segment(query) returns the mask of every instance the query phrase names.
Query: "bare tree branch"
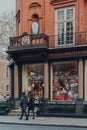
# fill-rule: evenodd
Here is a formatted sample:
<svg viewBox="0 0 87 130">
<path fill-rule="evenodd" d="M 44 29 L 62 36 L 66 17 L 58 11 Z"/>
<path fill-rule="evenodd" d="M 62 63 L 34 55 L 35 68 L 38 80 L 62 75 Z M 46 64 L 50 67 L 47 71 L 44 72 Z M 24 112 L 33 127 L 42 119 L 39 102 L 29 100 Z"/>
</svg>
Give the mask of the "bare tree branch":
<svg viewBox="0 0 87 130">
<path fill-rule="evenodd" d="M 9 44 L 9 37 L 11 37 L 15 36 L 15 12 L 13 11 L 8 12 L 10 13 L 4 12 L 1 14 L 0 15 L 0 51 L 4 49 L 4 50 L 7 49 L 7 48 Z"/>
</svg>

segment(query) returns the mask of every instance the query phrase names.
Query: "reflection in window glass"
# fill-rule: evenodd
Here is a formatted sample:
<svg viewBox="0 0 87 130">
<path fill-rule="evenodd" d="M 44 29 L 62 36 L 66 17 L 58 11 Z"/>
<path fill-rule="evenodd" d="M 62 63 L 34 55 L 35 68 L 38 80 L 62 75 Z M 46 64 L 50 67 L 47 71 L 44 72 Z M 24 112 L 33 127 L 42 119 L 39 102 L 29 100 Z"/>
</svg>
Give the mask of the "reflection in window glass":
<svg viewBox="0 0 87 130">
<path fill-rule="evenodd" d="M 63 63 L 53 63 L 53 76 L 52 91 L 52 96 L 53 94 L 52 99 L 55 100 L 67 100 L 71 101 L 76 99 L 77 97 L 78 99 L 78 69 L 77 62 L 65 62 Z"/>
</svg>

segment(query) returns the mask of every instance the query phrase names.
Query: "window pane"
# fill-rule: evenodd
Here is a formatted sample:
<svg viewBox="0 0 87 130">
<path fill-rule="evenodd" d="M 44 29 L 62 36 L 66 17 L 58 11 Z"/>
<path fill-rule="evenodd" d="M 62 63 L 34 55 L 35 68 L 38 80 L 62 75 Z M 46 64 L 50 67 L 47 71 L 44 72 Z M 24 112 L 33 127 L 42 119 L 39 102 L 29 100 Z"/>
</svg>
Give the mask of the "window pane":
<svg viewBox="0 0 87 130">
<path fill-rule="evenodd" d="M 64 33 L 60 33 L 62 34 L 58 34 L 58 45 L 63 45 L 64 43 Z"/>
<path fill-rule="evenodd" d="M 69 19 L 73 19 L 73 9 L 67 9 L 66 18 L 66 19 L 71 20 Z"/>
<path fill-rule="evenodd" d="M 6 69 L 6 77 L 10 76 L 9 75 L 9 68 L 7 64 Z"/>
<path fill-rule="evenodd" d="M 6 85 L 6 92 L 10 91 L 9 90 L 9 85 Z"/>
<path fill-rule="evenodd" d="M 67 22 L 66 25 L 66 44 L 72 44 L 73 42 L 73 35 L 74 37 L 73 28 L 73 22 Z"/>
<path fill-rule="evenodd" d="M 62 23 L 58 23 L 58 34 L 60 34 L 64 33 L 64 22 L 60 22 Z"/>
<path fill-rule="evenodd" d="M 61 21 L 64 20 L 64 11 L 58 11 L 57 14 L 57 21 Z"/>
<path fill-rule="evenodd" d="M 62 23 L 58 23 L 58 45 L 63 45 L 64 43 L 64 22 L 60 22 Z"/>
</svg>

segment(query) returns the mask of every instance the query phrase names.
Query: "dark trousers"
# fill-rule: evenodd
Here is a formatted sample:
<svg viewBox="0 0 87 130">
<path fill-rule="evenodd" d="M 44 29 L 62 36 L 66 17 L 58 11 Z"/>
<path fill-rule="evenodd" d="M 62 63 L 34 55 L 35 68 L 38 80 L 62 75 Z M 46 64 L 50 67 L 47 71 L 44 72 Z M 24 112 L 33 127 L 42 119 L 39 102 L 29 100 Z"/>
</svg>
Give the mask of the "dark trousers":
<svg viewBox="0 0 87 130">
<path fill-rule="evenodd" d="M 21 118 L 20 116 L 21 120 L 24 115 L 26 118 L 26 115 L 27 117 L 26 110 L 21 110 Z"/>
<path fill-rule="evenodd" d="M 33 120 L 35 117 L 34 108 L 30 108 L 29 106 L 28 111 L 27 119 L 29 119 L 30 113 L 31 110 L 33 115 Z"/>
</svg>

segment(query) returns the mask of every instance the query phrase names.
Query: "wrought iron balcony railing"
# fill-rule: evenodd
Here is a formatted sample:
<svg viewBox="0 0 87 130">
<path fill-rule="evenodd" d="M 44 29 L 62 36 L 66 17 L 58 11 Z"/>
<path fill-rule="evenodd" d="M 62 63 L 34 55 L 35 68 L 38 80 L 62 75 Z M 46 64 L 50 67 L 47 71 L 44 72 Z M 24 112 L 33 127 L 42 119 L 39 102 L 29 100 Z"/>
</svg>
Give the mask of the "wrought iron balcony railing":
<svg viewBox="0 0 87 130">
<path fill-rule="evenodd" d="M 56 48 L 68 47 L 72 46 L 70 47 L 74 46 L 78 46 L 87 45 L 87 32 L 72 33 L 71 33 L 69 32 L 70 33 L 62 34 L 64 33 L 52 36 L 49 36 L 49 44 L 52 45 L 54 44 L 55 48 L 58 47 Z"/>
<path fill-rule="evenodd" d="M 65 34 L 61 33 L 63 34 L 48 36 L 43 33 L 42 34 L 30 35 L 29 34 L 25 32 L 25 34 L 24 32 L 21 36 L 13 37 L 10 38 L 10 44 L 8 48 L 8 51 L 13 51 L 22 49 L 26 49 L 41 48 L 45 47 L 48 48 L 53 48 L 51 47 L 57 48 L 77 46 L 83 46 L 85 45 L 86 47 L 87 43 L 87 32 L 71 33 L 70 32 Z"/>
</svg>

